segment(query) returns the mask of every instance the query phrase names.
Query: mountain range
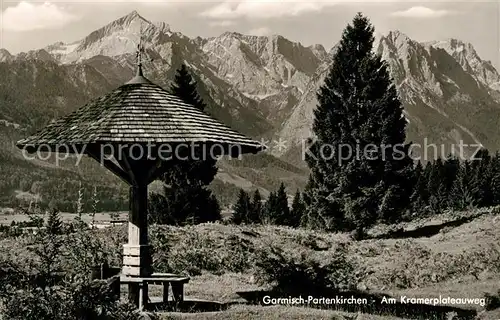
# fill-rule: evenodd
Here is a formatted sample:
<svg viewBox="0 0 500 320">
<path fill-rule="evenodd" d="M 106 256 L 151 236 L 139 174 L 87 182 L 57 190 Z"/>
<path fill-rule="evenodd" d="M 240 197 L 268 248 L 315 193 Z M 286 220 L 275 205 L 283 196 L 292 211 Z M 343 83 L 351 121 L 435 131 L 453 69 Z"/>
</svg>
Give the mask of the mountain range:
<svg viewBox="0 0 500 320">
<path fill-rule="evenodd" d="M 80 107 L 90 100 L 106 93 L 128 81 L 134 75 L 137 44 L 141 33 L 146 52 L 144 71 L 149 79 L 166 88 L 170 85 L 176 71 L 184 62 L 192 72 L 198 83 L 198 88 L 207 105 L 207 112 L 238 131 L 267 142 L 271 150 L 266 154 L 248 157 L 242 161 L 223 161 L 216 183 L 216 192 L 225 199 L 231 199 L 239 187 L 250 189 L 258 188 L 265 194 L 283 181 L 291 192 L 304 186 L 307 176 L 307 170 L 300 154 L 301 141 L 310 137 L 317 92 L 328 73 L 336 46 L 327 49 L 320 45 L 305 46 L 278 35 L 268 36 L 255 36 L 229 32 L 210 38 L 190 38 L 173 30 L 165 23 L 152 23 L 135 11 L 91 33 L 83 39 L 70 43 L 59 42 L 43 48 L 14 55 L 0 48 L 0 110 L 0 128 L 2 149 L 0 156 L 4 168 L 21 172 L 21 167 L 58 172 L 68 170 L 68 176 L 77 171 L 79 179 L 93 179 L 89 171 L 102 170 L 89 162 L 84 168 L 56 168 L 49 163 L 39 162 L 27 164 L 13 145 L 14 141 L 44 126 L 51 121 Z M 491 62 L 482 60 L 471 44 L 454 39 L 422 43 L 411 39 L 398 30 L 378 37 L 373 49 L 387 62 L 405 110 L 404 115 L 408 121 L 407 138 L 414 143 L 446 145 L 444 153 L 448 153 L 462 141 L 467 144 L 481 145 L 491 150 L 500 150 L 500 76 Z M 11 196 L 0 197 L 0 206 L 6 204 L 23 189 L 18 182 L 0 186 L 0 191 Z M 100 182 L 105 184 L 115 178 L 110 177 Z M 49 181 L 54 174 L 43 174 Z M 40 181 L 22 182 L 26 186 Z"/>
</svg>

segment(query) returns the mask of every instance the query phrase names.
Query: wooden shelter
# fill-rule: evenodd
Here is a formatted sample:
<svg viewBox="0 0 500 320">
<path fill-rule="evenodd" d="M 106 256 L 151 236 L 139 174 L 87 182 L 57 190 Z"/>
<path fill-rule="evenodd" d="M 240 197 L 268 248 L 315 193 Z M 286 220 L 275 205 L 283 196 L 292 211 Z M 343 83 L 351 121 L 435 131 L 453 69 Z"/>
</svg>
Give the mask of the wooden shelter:
<svg viewBox="0 0 500 320">
<path fill-rule="evenodd" d="M 162 174 L 170 161 L 175 161 L 181 158 L 178 153 L 171 150 L 190 145 L 204 146 L 203 150 L 217 150 L 218 154 L 229 154 L 233 156 L 243 153 L 256 153 L 264 149 L 261 144 L 233 130 L 191 105 L 185 103 L 180 99 L 154 84 L 143 76 L 139 50 L 137 74 L 132 80 L 106 95 L 90 102 L 81 108 L 50 124 L 46 128 L 27 138 L 17 142 L 18 147 L 32 153 L 38 151 L 65 152 L 86 154 L 98 161 L 130 186 L 130 203 L 128 235 L 128 243 L 124 245 L 122 276 L 128 277 L 129 297 L 141 306 L 148 298 L 147 283 L 139 280 L 152 277 L 151 252 L 148 241 L 147 222 L 147 209 L 148 185 Z M 165 157 L 165 151 L 170 152 L 170 157 Z M 135 276 L 138 281 L 129 281 Z M 183 152 L 183 157 L 191 155 Z"/>
</svg>

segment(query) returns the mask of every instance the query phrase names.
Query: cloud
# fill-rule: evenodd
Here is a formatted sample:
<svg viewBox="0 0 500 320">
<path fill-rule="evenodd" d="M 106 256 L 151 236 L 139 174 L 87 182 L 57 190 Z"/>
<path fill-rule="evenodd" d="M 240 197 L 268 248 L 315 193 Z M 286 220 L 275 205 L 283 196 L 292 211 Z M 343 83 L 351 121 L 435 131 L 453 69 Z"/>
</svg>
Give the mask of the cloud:
<svg viewBox="0 0 500 320">
<path fill-rule="evenodd" d="M 379 0 L 363 0 L 362 2 L 350 0 L 314 0 L 310 1 L 302 0 L 227 0 L 222 2 L 219 2 L 210 8 L 200 13 L 201 16 L 213 19 L 221 19 L 225 20 L 242 18 L 255 19 L 260 19 L 296 16 L 308 13 L 320 12 L 323 8 L 341 5 L 359 6 L 361 4 L 377 4 L 383 2 Z M 395 12 L 394 16 L 415 17 L 441 17 L 450 13 L 450 11 L 442 10 L 434 10 L 424 7 L 417 6 L 401 12 Z M 384 3 L 411 3 L 415 0 L 385 0 Z M 430 3 L 435 2 L 435 0 L 421 0 L 420 3 Z M 441 0 L 441 2 L 451 3 L 457 0 Z M 482 1 L 480 0 L 468 0 L 472 2 Z M 205 0 L 190 0 L 193 1 L 207 1 Z"/>
<path fill-rule="evenodd" d="M 252 29 L 248 31 L 248 34 L 258 36 L 266 36 L 271 34 L 271 30 L 269 28 L 265 27 L 262 27 L 258 28 Z"/>
<path fill-rule="evenodd" d="M 78 19 L 78 17 L 68 12 L 63 8 L 51 3 L 32 3 L 22 1 L 15 6 L 6 8 L 2 15 L 2 27 L 4 30 L 21 31 L 27 31 L 41 29 L 53 29 L 62 27 Z"/>
<path fill-rule="evenodd" d="M 443 17 L 449 15 L 453 13 L 452 11 L 444 10 L 434 10 L 430 8 L 421 6 L 415 6 L 403 11 L 394 12 L 390 15 L 397 17 L 414 18 L 424 19 L 431 18 L 438 18 Z"/>
<path fill-rule="evenodd" d="M 235 22 L 230 20 L 223 20 L 219 21 L 213 21 L 209 23 L 210 26 L 215 27 L 226 27 L 230 26 L 235 25 Z"/>
<path fill-rule="evenodd" d="M 327 6 L 331 6 L 337 3 L 333 1 L 321 1 L 313 2 L 284 0 L 280 1 L 264 0 L 244 0 L 242 1 L 227 1 L 219 4 L 201 13 L 202 16 L 215 19 L 224 19 L 251 18 L 270 18 L 290 16 L 298 16 L 305 13 L 312 12 L 317 12 Z"/>
</svg>

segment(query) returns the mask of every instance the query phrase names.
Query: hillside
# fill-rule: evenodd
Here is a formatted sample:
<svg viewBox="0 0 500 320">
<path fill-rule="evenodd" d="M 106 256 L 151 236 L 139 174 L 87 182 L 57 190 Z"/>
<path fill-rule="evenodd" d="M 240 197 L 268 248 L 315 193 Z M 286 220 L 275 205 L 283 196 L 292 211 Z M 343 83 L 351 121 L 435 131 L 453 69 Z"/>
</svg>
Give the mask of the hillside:
<svg viewBox="0 0 500 320">
<path fill-rule="evenodd" d="M 456 220 L 462 217 L 475 217 L 471 221 L 452 228 L 445 228 L 433 236 L 414 238 L 392 239 L 385 234 L 382 239 L 353 242 L 347 234 L 334 234 L 267 226 L 228 226 L 212 224 L 183 228 L 162 228 L 157 231 L 169 239 L 171 254 L 164 257 L 180 270 L 187 265 L 196 268 L 203 265 L 211 266 L 209 270 L 201 271 L 201 275 L 195 276 L 186 287 L 186 296 L 222 302 L 242 301 L 242 296 L 236 292 L 250 292 L 269 288 L 256 282 L 254 264 L 259 251 L 270 246 L 281 249 L 286 256 L 294 256 L 299 262 L 301 254 L 324 265 L 335 256 L 335 252 L 344 244 L 348 247 L 348 256 L 365 268 L 365 275 L 358 287 L 363 291 L 373 294 L 383 293 L 395 297 L 405 295 L 411 297 L 454 297 L 483 298 L 485 293 L 496 293 L 500 280 L 500 253 L 498 229 L 500 225 L 497 207 L 483 210 L 437 216 L 430 220 L 416 221 L 404 226 L 390 226 L 389 230 L 403 227 L 409 230 Z M 283 312 L 290 315 L 290 319 L 306 319 L 314 315 L 320 319 L 345 319 L 348 315 L 343 312 L 319 311 L 281 306 L 265 307 L 232 306 L 229 310 L 220 312 L 216 318 L 232 316 L 238 319 L 248 319 L 260 315 L 277 320 Z M 358 319 L 378 319 L 423 318 L 422 314 L 410 314 L 405 317 L 399 317 L 386 310 L 382 317 L 374 313 L 358 316 Z M 463 309 L 474 310 L 480 315 L 478 319 L 497 319 L 498 311 L 485 312 L 483 307 L 476 305 L 459 305 Z M 206 314 L 194 315 L 175 315 L 173 319 L 211 319 Z M 377 226 L 370 232 L 374 235 L 387 230 L 387 226 Z M 187 262 L 191 254 L 195 252 L 198 263 Z M 435 314 L 436 319 L 441 318 L 439 314 Z M 442 314 L 443 320 L 448 315 Z M 251 309 L 252 317 L 248 313 Z"/>
<path fill-rule="evenodd" d="M 329 50 L 320 45 L 306 46 L 280 36 L 255 36 L 226 31 L 218 37 L 191 39 L 162 22 L 151 22 L 134 11 L 129 14 L 91 33 L 82 39 L 68 43 L 59 42 L 44 48 L 14 55 L 2 48 L 0 55 L 0 101 L 0 139 L 2 143 L 0 177 L 10 177 L 13 170 L 23 177 L 24 183 L 5 180 L 0 188 L 5 191 L 0 206 L 12 206 L 16 193 L 29 191 L 34 195 L 41 193 L 46 204 L 52 200 L 59 170 L 46 162 L 25 163 L 20 152 L 13 147 L 13 142 L 41 128 L 54 119 L 68 113 L 128 81 L 134 73 L 135 50 L 142 27 L 148 61 L 144 66 L 147 77 L 165 88 L 169 87 L 176 69 L 184 62 L 195 75 L 200 93 L 207 104 L 207 112 L 231 127 L 256 139 L 263 139 L 269 143 L 269 152 L 240 162 L 230 161 L 220 162 L 220 173 L 212 186 L 224 204 L 232 202 L 239 187 L 250 191 L 258 188 L 265 194 L 278 186 L 281 181 L 286 182 L 289 191 L 304 187 L 307 177 L 307 169 L 301 158 L 301 141 L 311 135 L 312 114 L 316 104 L 316 93 L 328 72 L 335 46 Z M 493 151 L 500 149 L 499 123 L 500 115 L 500 76 L 490 62 L 481 59 L 472 45 L 453 39 L 423 43 L 416 42 L 397 30 L 379 38 L 373 49 L 387 61 L 405 109 L 408 141 L 423 144 L 444 144 L 446 149 L 439 156 L 444 156 L 461 143 L 484 146 Z M 125 186 L 90 161 L 85 160 L 81 169 L 70 163 L 62 165 L 66 173 L 74 178 L 71 186 L 60 190 L 69 199 L 75 199 L 80 181 L 90 190 L 99 181 L 98 188 L 111 188 L 117 195 L 109 206 L 124 207 L 116 200 L 126 196 Z M 28 176 L 27 166 L 40 173 L 37 178 Z M 277 148 L 280 138 L 285 148 Z M 476 147 L 472 147 L 465 152 L 473 153 Z"/>
<path fill-rule="evenodd" d="M 339 251 L 346 250 L 347 258 L 356 262 L 355 272 L 361 276 L 355 294 L 367 294 L 376 297 L 381 294 L 393 297 L 405 296 L 417 298 L 426 297 L 483 298 L 485 293 L 496 293 L 500 282 L 500 253 L 498 228 L 500 228 L 499 207 L 465 212 L 452 212 L 403 225 L 387 226 L 376 226 L 369 232 L 375 239 L 354 242 L 348 234 L 320 232 L 264 225 L 241 226 L 217 224 L 204 224 L 186 227 L 152 226 L 149 233 L 155 252 L 153 260 L 156 272 L 175 272 L 191 274 L 191 280 L 185 287 L 187 301 L 216 301 L 223 311 L 215 312 L 165 314 L 166 319 L 252 319 L 265 317 L 269 319 L 282 319 L 284 314 L 290 319 L 347 319 L 356 316 L 357 311 L 351 311 L 340 305 L 338 310 L 317 310 L 313 308 L 278 306 L 262 306 L 251 301 L 242 306 L 249 297 L 271 287 L 272 283 L 263 284 L 259 282 L 257 264 L 262 258 L 261 253 L 274 248 L 299 266 L 307 261 L 318 261 L 322 267 L 335 260 Z M 126 226 L 94 231 L 96 236 L 105 244 L 103 250 L 116 254 L 114 263 L 121 264 L 121 243 L 125 242 L 127 231 Z M 411 311 L 411 306 L 406 306 L 406 316 L 398 315 L 396 309 L 371 302 L 371 311 L 361 315 L 356 319 L 425 319 L 423 309 Z M 458 221 L 464 218 L 471 219 L 451 227 L 442 228 L 437 233 L 413 238 L 393 239 L 388 231 L 403 228 L 407 230 L 421 229 L 451 221 Z M 460 319 L 498 319 L 499 310 L 487 311 L 480 304 L 452 305 L 470 314 Z M 5 257 L 10 257 L 9 252 L 16 250 L 16 262 L 26 258 L 25 241 L 6 238 L 0 241 L 0 253 Z M 433 312 L 434 319 L 449 319 L 448 311 L 441 311 L 444 306 L 439 305 Z M 151 295 L 160 296 L 161 288 L 154 288 Z M 193 310 L 204 311 L 203 306 L 199 305 Z"/>
</svg>

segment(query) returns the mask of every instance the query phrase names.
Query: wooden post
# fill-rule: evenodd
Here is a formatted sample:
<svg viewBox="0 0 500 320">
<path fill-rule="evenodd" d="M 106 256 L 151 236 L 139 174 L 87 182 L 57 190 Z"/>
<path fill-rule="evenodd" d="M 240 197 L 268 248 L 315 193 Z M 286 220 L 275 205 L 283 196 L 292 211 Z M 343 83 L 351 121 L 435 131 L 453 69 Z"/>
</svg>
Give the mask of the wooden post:
<svg viewBox="0 0 500 320">
<path fill-rule="evenodd" d="M 152 260 L 150 247 L 148 243 L 147 216 L 147 184 L 133 185 L 130 188 L 130 200 L 128 240 L 128 244 L 124 244 L 123 257 L 123 266 L 122 273 L 124 276 L 137 277 L 147 277 L 151 275 L 152 271 L 151 266 Z M 133 283 L 129 285 L 129 300 L 141 308 L 143 303 L 148 302 L 148 291 L 147 284 Z"/>
<path fill-rule="evenodd" d="M 165 305 L 165 307 L 168 303 L 169 287 L 169 282 L 164 282 L 163 285 L 163 298 L 162 300 Z"/>
<path fill-rule="evenodd" d="M 178 303 L 183 302 L 184 296 L 184 287 L 183 289 L 184 283 L 180 283 L 174 282 L 171 284 L 172 290 L 173 298 L 177 304 Z"/>
</svg>

